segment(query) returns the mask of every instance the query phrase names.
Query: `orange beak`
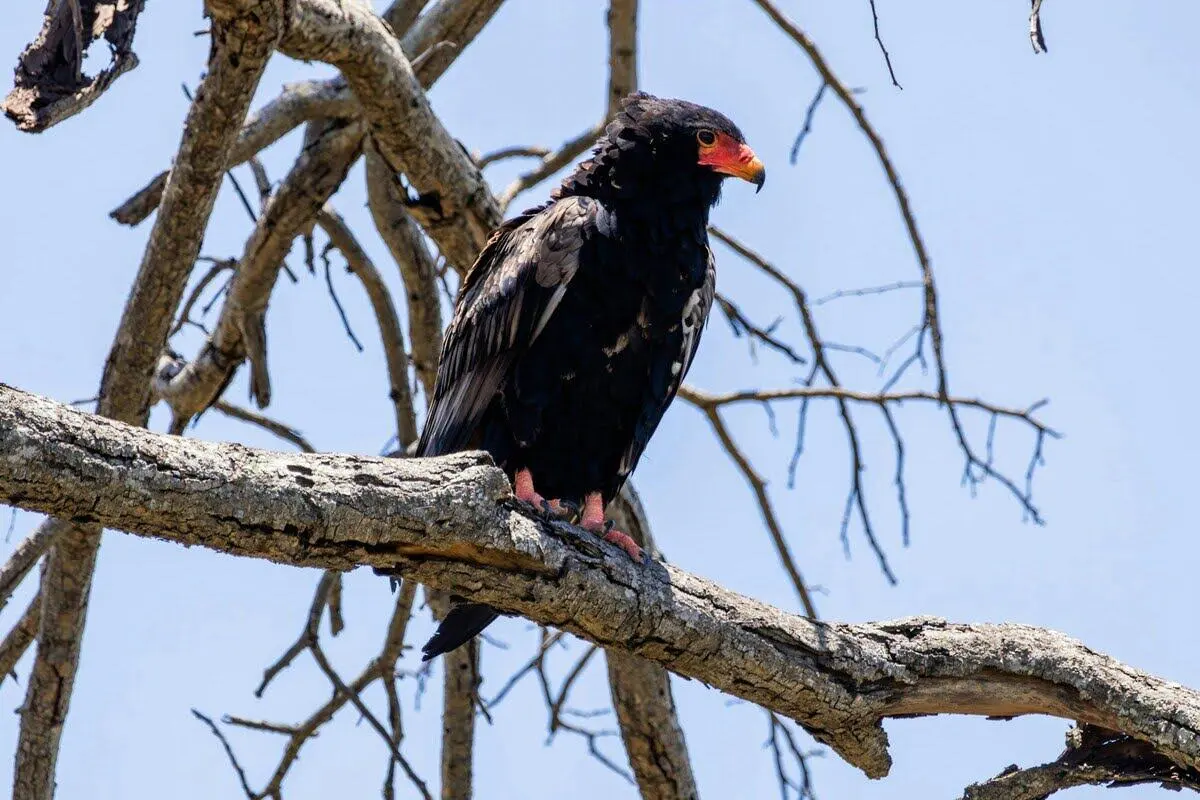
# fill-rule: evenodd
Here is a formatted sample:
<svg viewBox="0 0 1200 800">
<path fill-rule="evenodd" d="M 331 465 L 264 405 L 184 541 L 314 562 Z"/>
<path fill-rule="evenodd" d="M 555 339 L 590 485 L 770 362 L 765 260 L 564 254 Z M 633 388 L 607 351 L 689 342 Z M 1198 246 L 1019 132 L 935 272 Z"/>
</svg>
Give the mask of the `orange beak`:
<svg viewBox="0 0 1200 800">
<path fill-rule="evenodd" d="M 748 145 L 737 142 L 724 134 L 720 134 L 716 143 L 702 152 L 698 163 L 709 166 L 716 172 L 743 179 L 756 185 L 756 192 L 760 191 L 765 181 L 765 166 Z"/>
</svg>

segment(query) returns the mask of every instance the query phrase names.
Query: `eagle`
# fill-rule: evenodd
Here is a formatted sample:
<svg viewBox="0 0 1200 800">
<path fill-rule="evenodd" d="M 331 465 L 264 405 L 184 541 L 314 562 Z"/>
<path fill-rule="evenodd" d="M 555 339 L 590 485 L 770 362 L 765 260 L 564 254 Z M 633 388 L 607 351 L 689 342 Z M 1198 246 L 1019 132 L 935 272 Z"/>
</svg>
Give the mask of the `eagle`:
<svg viewBox="0 0 1200 800">
<path fill-rule="evenodd" d="M 569 518 L 641 561 L 642 548 L 605 518 L 605 509 L 632 472 L 692 364 L 714 298 L 715 266 L 707 235 L 708 218 L 728 175 L 763 186 L 766 170 L 737 127 L 723 114 L 699 104 L 637 92 L 625 98 L 591 153 L 552 194 L 549 201 L 513 217 L 493 232 L 463 283 L 443 343 L 433 397 L 415 455 L 431 456 L 472 449 L 486 450 L 512 481 L 516 499 L 549 516 Z M 482 631 L 499 613 L 485 604 L 465 603 L 454 606 L 423 648 L 424 661 L 457 648 Z"/>
</svg>

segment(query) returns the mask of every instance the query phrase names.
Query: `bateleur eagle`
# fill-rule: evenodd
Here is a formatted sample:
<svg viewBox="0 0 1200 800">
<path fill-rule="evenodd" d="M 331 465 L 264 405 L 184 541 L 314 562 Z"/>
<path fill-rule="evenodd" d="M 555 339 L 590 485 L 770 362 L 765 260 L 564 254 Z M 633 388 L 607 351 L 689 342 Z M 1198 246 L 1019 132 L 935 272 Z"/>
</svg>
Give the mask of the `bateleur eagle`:
<svg viewBox="0 0 1200 800">
<path fill-rule="evenodd" d="M 641 559 L 639 546 L 605 520 L 604 510 L 630 475 L 693 361 L 714 296 L 714 261 L 707 237 L 708 213 L 718 200 L 724 178 L 732 175 L 762 186 L 766 171 L 736 126 L 722 114 L 701 105 L 639 93 L 628 96 L 587 159 L 552 193 L 551 200 L 504 223 L 493 233 L 464 282 L 444 342 L 431 406 L 416 454 L 429 456 L 470 449 L 486 449 L 513 482 L 516 497 L 543 513 L 564 517 L 579 513 L 579 524 Z M 463 645 L 495 619 L 498 612 L 482 604 L 455 605 L 423 649 L 425 660 Z"/>
</svg>

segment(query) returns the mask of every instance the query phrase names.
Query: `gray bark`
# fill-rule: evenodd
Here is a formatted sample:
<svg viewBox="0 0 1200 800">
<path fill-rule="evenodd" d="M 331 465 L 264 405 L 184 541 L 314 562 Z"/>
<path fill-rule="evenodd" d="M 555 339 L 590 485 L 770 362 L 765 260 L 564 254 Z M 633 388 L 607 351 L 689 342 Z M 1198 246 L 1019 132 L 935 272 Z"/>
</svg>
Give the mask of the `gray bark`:
<svg viewBox="0 0 1200 800">
<path fill-rule="evenodd" d="M 679 722 L 668 673 L 663 667 L 632 654 L 609 648 L 605 653 L 612 699 L 626 751 L 643 800 L 696 800 L 698 794 L 683 730 Z M 618 528 L 627 533 L 656 559 L 661 557 L 650 533 L 650 527 L 636 491 L 627 483 L 617 499 L 609 509 Z"/>
<path fill-rule="evenodd" d="M 633 653 L 674 672 L 788 716 L 872 778 L 887 775 L 891 762 L 881 721 L 890 717 L 952 713 L 997 716 L 1048 714 L 1128 734 L 1183 768 L 1200 768 L 1200 693 L 1123 665 L 1058 632 L 1015 624 L 956 624 L 927 616 L 865 625 L 822 623 L 786 613 L 662 563 L 635 565 L 622 552 L 571 526 L 531 519 L 512 503 L 509 483 L 483 454 L 469 453 L 430 459 L 385 459 L 346 455 L 270 453 L 241 446 L 178 439 L 97 417 L 0 385 L 0 500 L 19 507 L 183 544 L 294 565 L 344 570 L 363 565 L 404 574 L 427 585 L 565 630 L 609 649 Z"/>
<path fill-rule="evenodd" d="M 97 412 L 136 425 L 145 425 L 150 405 L 150 378 L 198 252 L 230 149 L 280 31 L 280 17 L 273 2 L 249 3 L 244 15 L 214 12 L 209 70 L 190 109 L 177 159 L 165 184 L 162 215 L 156 222 L 102 374 Z M 70 703 L 100 532 L 95 525 L 75 525 L 58 535 L 42 576 L 38 648 L 21 711 L 21 721 L 14 776 L 14 797 L 18 800 L 49 800 L 54 794 L 54 776 L 62 730 Z"/>
</svg>

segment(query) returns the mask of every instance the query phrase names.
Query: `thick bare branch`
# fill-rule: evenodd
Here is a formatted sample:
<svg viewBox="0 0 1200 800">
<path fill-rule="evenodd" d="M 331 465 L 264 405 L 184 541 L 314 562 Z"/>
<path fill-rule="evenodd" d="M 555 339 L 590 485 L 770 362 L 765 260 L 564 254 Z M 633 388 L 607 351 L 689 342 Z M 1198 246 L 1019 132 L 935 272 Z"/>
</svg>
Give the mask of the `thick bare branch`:
<svg viewBox="0 0 1200 800">
<path fill-rule="evenodd" d="M 479 639 L 474 640 L 443 657 L 443 668 L 445 673 L 442 716 L 441 783 L 441 795 L 444 800 L 469 800 L 473 793 L 473 764 L 476 709 L 480 679 Z"/>
<path fill-rule="evenodd" d="M 97 412 L 134 425 L 145 425 L 150 406 L 150 378 L 196 259 L 231 146 L 282 27 L 275 5 L 266 1 L 244 14 L 213 13 L 212 42 L 208 71 L 191 106 L 181 145 L 164 191 L 164 212 L 156 221 L 103 372 Z M 100 532 L 97 526 L 85 525 L 70 528 L 57 537 L 42 578 L 39 644 L 22 709 L 14 779 L 14 797 L 24 800 L 49 800 L 53 795 L 55 770 L 60 738 L 71 697 Z"/>
<path fill-rule="evenodd" d="M 621 99 L 638 88 L 637 64 L 637 22 L 638 0 L 611 0 L 607 17 L 609 33 L 609 75 L 606 120 L 611 119 L 618 110 Z"/>
<path fill-rule="evenodd" d="M 37 636 L 41 615 L 41 596 L 39 591 L 31 601 L 19 620 L 0 643 L 0 684 L 10 675 L 15 676 L 14 667 Z"/>
<path fill-rule="evenodd" d="M 616 650 L 606 650 L 605 654 L 612 700 L 629 760 L 643 800 L 694 800 L 698 795 L 682 727 L 679 722 L 667 671 L 661 666 L 634 655 Z M 618 528 L 626 532 L 656 559 L 660 556 L 651 535 L 648 520 L 635 490 L 627 483 L 609 511 Z"/>
<path fill-rule="evenodd" d="M 506 211 L 515 197 L 540 183 L 568 165 L 589 148 L 603 132 L 605 126 L 601 124 L 584 131 L 579 135 L 565 143 L 558 149 L 544 156 L 538 166 L 532 170 L 523 174 L 513 181 L 499 196 L 499 203 L 502 211 Z"/>
<path fill-rule="evenodd" d="M 129 0 L 120 3 L 97 0 L 48 0 L 41 31 L 20 56 L 15 72 L 14 87 L 0 106 L 22 131 L 41 132 L 89 107 L 122 75 L 138 65 L 138 60 L 132 49 L 137 20 L 144 7 L 144 0 Z M 84 60 L 92 44 L 102 36 L 106 39 L 112 62 L 95 77 L 87 77 L 83 71 Z"/>
<path fill-rule="evenodd" d="M 967 787 L 961 800 L 1043 800 L 1062 790 L 1087 785 L 1099 785 L 1113 788 L 1145 784 L 1159 784 L 1165 789 L 1177 791 L 1184 787 L 1200 793 L 1200 771 L 1193 768 L 1182 768 L 1156 751 L 1148 743 L 1090 725 L 1081 725 L 1068 730 L 1066 750 L 1055 761 L 1036 767 L 1025 769 L 1012 766 L 991 780 Z"/>
<path fill-rule="evenodd" d="M 462 269 L 471 264 L 491 231 L 501 221 L 500 211 L 480 173 L 462 146 L 450 135 L 432 111 L 421 85 L 402 49 L 386 25 L 369 7 L 326 0 L 301 0 L 290 6 L 290 24 L 279 48 L 292 57 L 327 62 L 339 68 L 360 103 L 372 135 L 393 172 L 404 173 L 417 195 L 410 200 L 410 210 L 438 245 L 444 256 Z M 237 6 L 236 0 L 219 0 Z M 444 57 L 439 51 L 431 61 Z"/>
<path fill-rule="evenodd" d="M 313 80 L 286 85 L 280 95 L 248 118 L 229 157 L 228 169 L 245 162 L 301 124 L 322 119 L 343 119 L 361 114 L 361 107 L 341 76 L 327 80 Z M 501 0 L 442 0 L 408 31 L 402 42 L 403 52 L 414 58 L 439 42 L 453 42 L 456 46 L 441 49 L 437 58 L 429 57 L 415 69 L 423 87 L 429 88 L 478 33 L 499 7 Z M 159 202 L 166 177 L 163 172 L 109 215 L 123 224 L 136 225 L 150 215 Z"/>
<path fill-rule="evenodd" d="M 630 652 L 791 718 L 869 776 L 882 777 L 891 768 L 882 719 L 946 713 L 1006 716 L 1041 713 L 1096 725 L 1145 741 L 1181 768 L 1200 768 L 1200 692 L 1141 673 L 1053 631 L 1020 625 L 954 624 L 931 617 L 858 625 L 821 623 L 787 614 L 664 564 L 634 565 L 622 552 L 569 525 L 532 519 L 512 504 L 509 482 L 480 454 L 467 453 L 432 459 L 379 459 L 342 455 L 282 454 L 160 435 L 82 412 L 8 387 L 0 387 L 0 500 L 26 509 L 223 552 L 330 570 L 370 565 L 573 633 L 602 647 Z"/>
<path fill-rule="evenodd" d="M 40 559 L 50 548 L 61 533 L 70 527 L 69 523 L 52 518 L 45 521 L 28 537 L 17 545 L 7 562 L 0 568 L 0 611 L 6 606 L 12 594 Z"/>
<path fill-rule="evenodd" d="M 328 206 L 317 213 L 317 222 L 329 237 L 331 242 L 346 258 L 348 268 L 362 283 L 374 311 L 381 337 L 389 379 L 389 396 L 394 408 L 399 442 L 406 444 L 415 440 L 418 434 L 408 378 L 408 359 L 395 307 L 382 277 L 341 216 Z"/>
<path fill-rule="evenodd" d="M 420 228 L 409 214 L 400 192 L 400 187 L 386 163 L 373 146 L 368 144 L 365 157 L 368 203 L 376 226 L 399 268 L 403 281 L 408 311 L 409 331 L 414 368 L 427 397 L 432 397 L 441 345 L 441 310 L 438 292 L 436 263 L 429 251 Z"/>
<path fill-rule="evenodd" d="M 422 15 L 403 37 L 403 51 L 411 60 L 424 59 L 415 68 L 422 86 L 428 88 L 446 71 L 497 12 L 504 0 L 439 0 Z"/>
<path fill-rule="evenodd" d="M 294 239 L 316 215 L 340 185 L 358 153 L 363 133 L 360 123 L 328 126 L 313 145 L 307 148 L 269 202 L 247 244 L 214 331 L 195 359 L 185 365 L 169 364 L 155 377 L 154 388 L 173 410 L 171 432 L 181 433 L 189 421 L 217 399 L 244 358 L 249 358 L 252 367 L 251 392 L 261 408 L 270 401 L 270 384 L 266 361 L 265 312 L 280 269 Z"/>
<path fill-rule="evenodd" d="M 1041 21 L 1041 8 L 1043 0 L 1031 0 L 1031 11 L 1029 19 L 1029 36 L 1034 53 L 1037 54 L 1048 52 Z"/>
<path fill-rule="evenodd" d="M 348 119 L 359 111 L 358 103 L 341 79 L 313 80 L 284 85 L 282 93 L 247 118 L 231 150 L 226 167 L 230 168 L 244 163 L 300 125 L 322 119 Z M 167 173 L 163 171 L 148 184 L 111 212 L 110 217 L 124 225 L 137 225 L 149 216 L 159 205 Z"/>
<path fill-rule="evenodd" d="M 409 29 L 419 16 L 429 0 L 395 0 L 380 16 L 389 24 L 396 36 L 403 36 Z"/>
</svg>

